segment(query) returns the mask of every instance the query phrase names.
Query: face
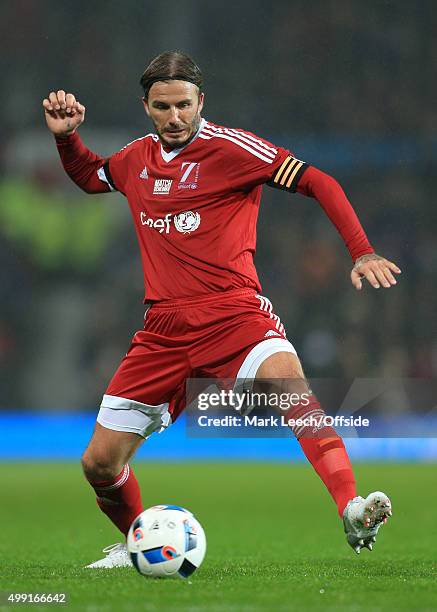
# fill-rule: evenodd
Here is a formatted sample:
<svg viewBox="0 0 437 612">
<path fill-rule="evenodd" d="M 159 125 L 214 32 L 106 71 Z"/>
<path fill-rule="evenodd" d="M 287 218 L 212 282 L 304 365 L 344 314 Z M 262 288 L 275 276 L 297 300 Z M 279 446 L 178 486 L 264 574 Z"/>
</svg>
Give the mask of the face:
<svg viewBox="0 0 437 612">
<path fill-rule="evenodd" d="M 177 148 L 187 144 L 197 131 L 200 123 L 200 114 L 203 107 L 204 94 L 199 94 L 198 87 L 192 83 L 180 80 L 171 80 L 167 81 L 159 81 L 153 84 L 149 91 L 148 99 L 143 101 L 146 112 L 153 122 L 157 134 L 164 145 L 171 148 Z"/>
</svg>

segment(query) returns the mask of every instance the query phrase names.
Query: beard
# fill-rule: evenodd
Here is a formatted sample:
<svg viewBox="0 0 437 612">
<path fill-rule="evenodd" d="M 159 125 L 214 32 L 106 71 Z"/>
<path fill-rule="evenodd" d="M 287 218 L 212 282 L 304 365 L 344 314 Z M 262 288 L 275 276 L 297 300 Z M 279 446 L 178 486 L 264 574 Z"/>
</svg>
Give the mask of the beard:
<svg viewBox="0 0 437 612">
<path fill-rule="evenodd" d="M 187 145 L 194 137 L 198 131 L 201 119 L 200 113 L 198 110 L 190 123 L 186 124 L 181 124 L 172 130 L 187 130 L 189 133 L 188 137 L 182 141 L 174 141 L 166 139 L 166 134 L 172 131 L 171 127 L 160 131 L 155 121 L 154 124 L 155 130 L 162 144 L 166 147 L 171 149 L 180 148 Z"/>
</svg>

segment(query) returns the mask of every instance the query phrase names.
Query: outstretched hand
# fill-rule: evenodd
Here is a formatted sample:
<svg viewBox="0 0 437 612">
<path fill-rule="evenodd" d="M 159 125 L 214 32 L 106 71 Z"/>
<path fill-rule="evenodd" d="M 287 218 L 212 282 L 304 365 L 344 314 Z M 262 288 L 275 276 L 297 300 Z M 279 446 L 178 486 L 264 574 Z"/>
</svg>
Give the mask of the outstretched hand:
<svg viewBox="0 0 437 612">
<path fill-rule="evenodd" d="M 46 122 L 48 127 L 53 134 L 60 136 L 67 136 L 73 133 L 83 123 L 85 116 L 85 107 L 75 98 L 74 94 L 66 93 L 63 89 L 56 92 L 51 92 L 48 97 L 43 100 L 43 106 L 45 113 Z"/>
<path fill-rule="evenodd" d="M 357 290 L 362 290 L 362 279 L 366 278 L 369 283 L 375 288 L 382 286 L 387 288 L 398 283 L 392 273 L 400 274 L 401 270 L 392 262 L 374 253 L 364 255 L 356 260 L 353 268 L 351 272 L 351 279 L 352 283 Z"/>
</svg>

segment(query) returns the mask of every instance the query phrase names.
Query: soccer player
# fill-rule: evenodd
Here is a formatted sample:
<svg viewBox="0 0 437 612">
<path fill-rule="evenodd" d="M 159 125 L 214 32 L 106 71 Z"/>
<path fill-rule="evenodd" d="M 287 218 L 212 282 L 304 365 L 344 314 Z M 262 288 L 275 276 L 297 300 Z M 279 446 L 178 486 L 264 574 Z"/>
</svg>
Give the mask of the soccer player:
<svg viewBox="0 0 437 612">
<path fill-rule="evenodd" d="M 307 388 L 299 358 L 269 300 L 260 294 L 261 289 L 254 265 L 257 214 L 263 185 L 315 198 L 340 233 L 353 260 L 351 283 L 359 291 L 365 278 L 373 288 L 394 286 L 398 266 L 375 253 L 352 207 L 335 179 L 295 157 L 293 153 L 243 130 L 219 126 L 201 117 L 204 101 L 201 71 L 190 57 L 174 50 L 160 55 L 151 62 L 141 77 L 144 108 L 156 131 L 138 138 L 107 159 L 93 153 L 83 144 L 77 130 L 85 119 L 85 106 L 71 93 L 60 90 L 51 92 L 43 102 L 47 126 L 54 135 L 64 169 L 79 187 L 88 193 L 123 192 L 130 207 L 141 252 L 144 273 L 146 310 L 144 328 L 136 333 L 104 395 L 92 438 L 82 460 L 85 476 L 96 493 L 98 505 L 124 535 L 143 508 L 138 483 L 128 461 L 149 435 L 170 425 L 185 408 L 185 382 L 187 378 L 260 379 L 297 379 Z M 391 515 L 390 499 L 379 491 L 364 498 L 357 496 L 354 475 L 343 442 L 332 427 L 295 427 L 293 431 L 305 454 L 334 499 L 350 545 L 358 554 L 363 546 L 371 550 L 380 525 Z M 124 543 L 103 549 L 107 556 L 87 567 L 116 567 L 130 564 Z M 295 406 L 286 416 L 307 417 L 325 414 L 315 396 L 310 394 L 310 402 Z"/>
</svg>

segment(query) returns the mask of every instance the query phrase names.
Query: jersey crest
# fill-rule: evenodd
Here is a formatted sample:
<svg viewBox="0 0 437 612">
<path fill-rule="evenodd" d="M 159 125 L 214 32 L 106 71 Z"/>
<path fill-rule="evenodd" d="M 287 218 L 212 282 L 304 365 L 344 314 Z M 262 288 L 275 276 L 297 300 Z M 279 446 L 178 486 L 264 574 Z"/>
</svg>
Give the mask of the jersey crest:
<svg viewBox="0 0 437 612">
<path fill-rule="evenodd" d="M 187 211 L 178 214 L 174 216 L 174 224 L 177 230 L 182 233 L 190 233 L 194 231 L 199 227 L 201 219 L 199 212 Z"/>
</svg>

